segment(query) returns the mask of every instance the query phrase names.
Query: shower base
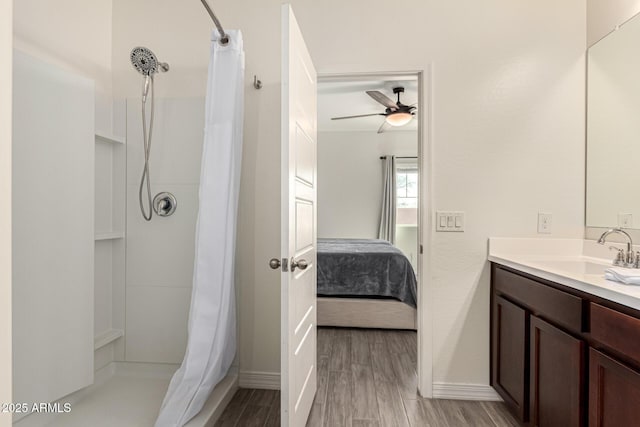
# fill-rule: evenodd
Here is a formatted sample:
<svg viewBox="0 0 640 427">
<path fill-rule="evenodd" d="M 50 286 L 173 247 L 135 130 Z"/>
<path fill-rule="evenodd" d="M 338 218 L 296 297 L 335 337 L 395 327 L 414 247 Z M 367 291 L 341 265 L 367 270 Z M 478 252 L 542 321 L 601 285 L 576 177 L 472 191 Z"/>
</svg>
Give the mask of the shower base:
<svg viewBox="0 0 640 427">
<path fill-rule="evenodd" d="M 96 384 L 58 401 L 71 403 L 71 412 L 64 414 L 33 414 L 14 423 L 15 427 L 149 427 L 153 426 L 171 377 L 177 366 L 169 365 L 155 365 L 140 363 L 120 363 L 116 362 L 96 373 Z M 185 427 L 210 427 L 219 417 L 238 387 L 237 374 L 232 371 L 216 387 L 201 412 L 188 423 Z"/>
</svg>

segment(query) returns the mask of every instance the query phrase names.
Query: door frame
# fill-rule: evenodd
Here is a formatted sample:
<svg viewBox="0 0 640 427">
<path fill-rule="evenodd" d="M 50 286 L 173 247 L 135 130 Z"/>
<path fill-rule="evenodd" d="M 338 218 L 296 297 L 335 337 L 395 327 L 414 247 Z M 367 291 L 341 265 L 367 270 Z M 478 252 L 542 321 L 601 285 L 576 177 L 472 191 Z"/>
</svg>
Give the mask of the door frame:
<svg viewBox="0 0 640 427">
<path fill-rule="evenodd" d="M 424 249 L 418 258 L 418 268 L 417 323 L 417 364 L 418 386 L 419 392 L 422 397 L 429 398 L 433 397 L 433 279 L 431 274 L 424 274 L 432 271 L 433 235 L 432 217 L 433 207 L 433 168 L 432 141 L 433 137 L 432 124 L 432 64 L 425 70 L 324 73 L 317 71 L 317 84 L 334 81 L 360 81 L 379 78 L 398 77 L 416 77 L 418 84 L 418 98 L 419 112 L 417 116 L 418 122 L 418 161 L 420 197 L 418 211 L 418 244 Z"/>
</svg>

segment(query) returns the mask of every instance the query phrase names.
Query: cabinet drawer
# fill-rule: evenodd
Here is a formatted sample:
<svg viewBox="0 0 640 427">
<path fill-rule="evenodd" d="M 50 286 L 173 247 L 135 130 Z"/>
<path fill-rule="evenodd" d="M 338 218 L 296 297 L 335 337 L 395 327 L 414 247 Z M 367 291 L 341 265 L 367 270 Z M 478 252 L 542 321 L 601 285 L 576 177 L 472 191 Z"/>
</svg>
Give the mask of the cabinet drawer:
<svg viewBox="0 0 640 427">
<path fill-rule="evenodd" d="M 595 303 L 591 303 L 591 335 L 593 339 L 627 356 L 640 363 L 640 319 L 630 316 L 608 308 Z"/>
<path fill-rule="evenodd" d="M 559 290 L 549 286 L 499 268 L 495 268 L 494 289 L 499 293 L 505 295 L 531 309 L 534 313 L 554 322 L 564 326 L 575 332 L 582 332 L 583 328 L 582 315 L 583 302 L 581 298 Z"/>
</svg>

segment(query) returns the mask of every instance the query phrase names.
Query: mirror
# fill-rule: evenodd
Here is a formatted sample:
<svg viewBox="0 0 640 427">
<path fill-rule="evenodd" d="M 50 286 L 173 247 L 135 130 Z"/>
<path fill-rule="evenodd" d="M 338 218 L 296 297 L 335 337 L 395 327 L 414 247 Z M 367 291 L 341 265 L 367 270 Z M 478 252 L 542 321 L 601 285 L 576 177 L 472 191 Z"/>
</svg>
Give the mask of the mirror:
<svg viewBox="0 0 640 427">
<path fill-rule="evenodd" d="M 620 227 L 640 229 L 640 16 L 635 16 L 616 31 L 611 33 L 589 49 L 588 56 L 587 129 L 586 220 L 586 227 Z"/>
</svg>

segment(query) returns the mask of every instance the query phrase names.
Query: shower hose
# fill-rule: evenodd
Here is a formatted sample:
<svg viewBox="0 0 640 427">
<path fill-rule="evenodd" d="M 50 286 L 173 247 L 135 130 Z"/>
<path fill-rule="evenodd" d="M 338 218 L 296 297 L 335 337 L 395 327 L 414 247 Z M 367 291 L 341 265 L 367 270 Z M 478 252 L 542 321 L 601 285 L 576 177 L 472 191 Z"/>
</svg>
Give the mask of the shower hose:
<svg viewBox="0 0 640 427">
<path fill-rule="evenodd" d="M 142 100 L 142 120 L 143 134 L 144 156 L 144 166 L 140 183 L 139 192 L 139 202 L 143 218 L 147 221 L 151 220 L 153 212 L 149 170 L 149 162 L 151 146 L 154 115 L 154 80 L 152 75 L 145 77 Z M 146 94 L 148 85 L 150 86 L 151 96 L 150 102 L 151 106 L 150 111 L 149 125 L 147 129 L 146 106 Z M 146 183 L 148 205 L 148 214 L 145 208 L 143 200 L 143 191 Z"/>
</svg>

